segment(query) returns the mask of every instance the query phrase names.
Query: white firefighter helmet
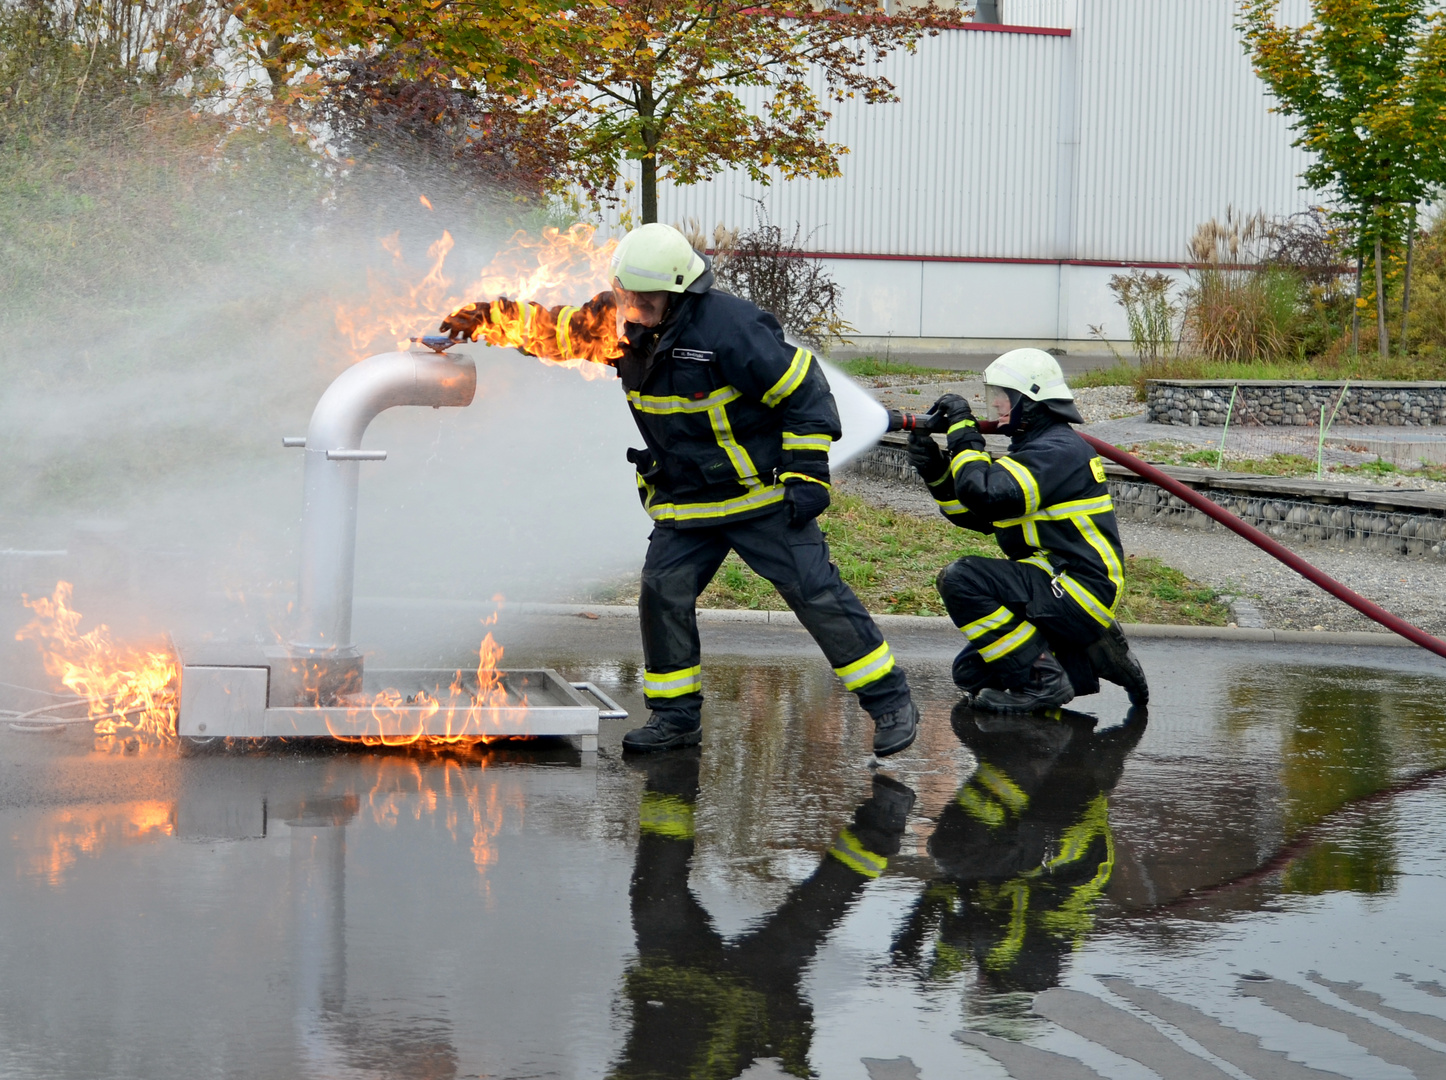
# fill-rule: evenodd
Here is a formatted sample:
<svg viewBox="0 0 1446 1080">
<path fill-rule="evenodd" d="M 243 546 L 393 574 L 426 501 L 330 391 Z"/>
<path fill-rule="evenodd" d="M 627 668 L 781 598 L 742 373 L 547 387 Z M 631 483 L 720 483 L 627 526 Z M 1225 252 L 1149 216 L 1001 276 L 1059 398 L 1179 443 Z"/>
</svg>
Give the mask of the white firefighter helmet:
<svg viewBox="0 0 1446 1080">
<path fill-rule="evenodd" d="M 707 264 L 681 232 L 671 226 L 659 223 L 648 223 L 632 230 L 619 242 L 612 256 L 611 267 L 613 276 L 624 288 L 633 292 L 659 292 L 682 293 L 706 271 Z"/>
<path fill-rule="evenodd" d="M 1055 358 L 1043 349 L 1022 348 L 1007 352 L 996 359 L 985 369 L 984 380 L 987 386 L 1014 390 L 1032 401 L 1073 401 L 1074 397 Z"/>
</svg>

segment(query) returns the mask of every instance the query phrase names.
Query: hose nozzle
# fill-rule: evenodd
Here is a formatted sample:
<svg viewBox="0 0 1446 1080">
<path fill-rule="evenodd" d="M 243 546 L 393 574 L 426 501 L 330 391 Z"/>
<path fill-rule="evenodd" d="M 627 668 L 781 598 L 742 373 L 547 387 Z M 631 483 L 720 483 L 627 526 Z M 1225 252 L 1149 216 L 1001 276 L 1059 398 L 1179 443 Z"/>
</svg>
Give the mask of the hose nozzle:
<svg viewBox="0 0 1446 1080">
<path fill-rule="evenodd" d="M 917 414 L 890 409 L 888 413 L 888 431 L 918 432 L 927 434 L 942 431 L 943 415 L 933 412 Z"/>
</svg>

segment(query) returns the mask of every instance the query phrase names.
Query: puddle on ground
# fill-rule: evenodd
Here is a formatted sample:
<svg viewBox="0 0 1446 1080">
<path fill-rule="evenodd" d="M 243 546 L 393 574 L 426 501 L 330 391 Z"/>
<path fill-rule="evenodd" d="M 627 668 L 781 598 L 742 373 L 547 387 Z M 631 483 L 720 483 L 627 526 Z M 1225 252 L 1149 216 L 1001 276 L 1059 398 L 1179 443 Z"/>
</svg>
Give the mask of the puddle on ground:
<svg viewBox="0 0 1446 1080">
<path fill-rule="evenodd" d="M 1446 854 L 1446 678 L 1416 654 L 1240 648 L 1143 642 L 1156 699 L 1147 719 L 1111 690 L 1055 717 L 1000 720 L 957 708 L 946 680 L 914 672 L 927 726 L 917 746 L 875 783 L 864 761 L 870 725 L 811 654 L 706 658 L 707 736 L 702 751 L 624 763 L 613 726 L 595 763 L 563 744 L 499 745 L 463 753 L 284 748 L 250 753 L 113 752 L 76 735 L 0 735 L 0 966 L 0 1077 L 708 1077 L 789 1075 L 835 1077 L 1065 1076 L 1076 1061 L 1108 1077 L 1170 1076 L 1170 1053 L 1190 1053 L 1223 1076 L 1272 1076 L 1263 1064 L 1366 1078 L 1446 1074 Z M 637 667 L 557 658 L 554 665 L 639 706 Z"/>
</svg>

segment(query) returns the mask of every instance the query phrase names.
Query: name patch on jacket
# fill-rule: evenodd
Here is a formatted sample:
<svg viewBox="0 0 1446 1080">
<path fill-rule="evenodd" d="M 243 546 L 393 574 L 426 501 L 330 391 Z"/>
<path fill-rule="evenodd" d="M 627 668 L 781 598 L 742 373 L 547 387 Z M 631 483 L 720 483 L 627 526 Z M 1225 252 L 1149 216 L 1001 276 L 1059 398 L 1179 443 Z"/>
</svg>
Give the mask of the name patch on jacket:
<svg viewBox="0 0 1446 1080">
<path fill-rule="evenodd" d="M 714 351 L 680 348 L 674 348 L 672 355 L 674 359 L 701 362 L 714 362 Z"/>
</svg>

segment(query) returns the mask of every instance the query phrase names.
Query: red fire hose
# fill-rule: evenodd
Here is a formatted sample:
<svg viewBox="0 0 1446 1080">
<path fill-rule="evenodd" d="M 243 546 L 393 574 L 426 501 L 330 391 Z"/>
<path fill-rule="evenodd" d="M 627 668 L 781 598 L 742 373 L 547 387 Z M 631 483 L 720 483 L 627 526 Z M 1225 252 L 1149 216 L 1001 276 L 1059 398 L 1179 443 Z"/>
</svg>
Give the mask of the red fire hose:
<svg viewBox="0 0 1446 1080">
<path fill-rule="evenodd" d="M 1076 432 L 1103 456 L 1128 469 L 1192 506 L 1251 542 L 1332 595 L 1394 632 L 1440 656 L 1446 657 L 1446 643 L 1387 611 L 1321 571 L 1267 535 L 1158 469 L 1108 443 L 1082 432 Z"/>
</svg>

